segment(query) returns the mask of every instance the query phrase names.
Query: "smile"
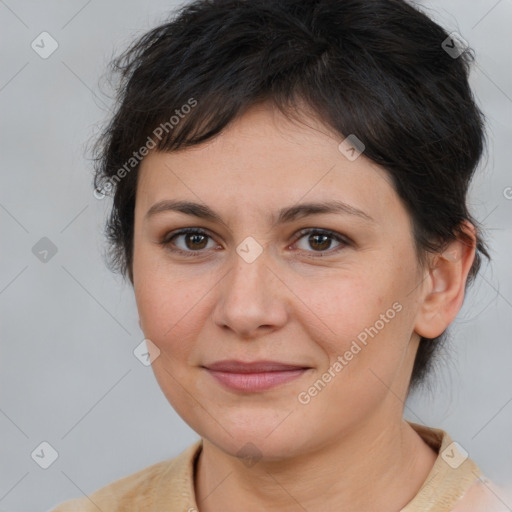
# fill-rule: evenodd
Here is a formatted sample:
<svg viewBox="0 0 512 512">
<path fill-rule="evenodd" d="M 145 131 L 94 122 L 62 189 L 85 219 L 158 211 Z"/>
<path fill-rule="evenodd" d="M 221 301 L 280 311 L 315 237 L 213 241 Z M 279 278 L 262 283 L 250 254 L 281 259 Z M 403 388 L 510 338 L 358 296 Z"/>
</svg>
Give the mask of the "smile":
<svg viewBox="0 0 512 512">
<path fill-rule="evenodd" d="M 304 374 L 304 373 L 311 368 L 302 366 L 281 363 L 269 361 L 262 361 L 250 363 L 246 363 L 238 361 L 221 361 L 204 367 L 209 373 L 213 377 L 224 386 L 232 390 L 246 392 L 257 392 L 267 390 L 296 379 Z"/>
</svg>

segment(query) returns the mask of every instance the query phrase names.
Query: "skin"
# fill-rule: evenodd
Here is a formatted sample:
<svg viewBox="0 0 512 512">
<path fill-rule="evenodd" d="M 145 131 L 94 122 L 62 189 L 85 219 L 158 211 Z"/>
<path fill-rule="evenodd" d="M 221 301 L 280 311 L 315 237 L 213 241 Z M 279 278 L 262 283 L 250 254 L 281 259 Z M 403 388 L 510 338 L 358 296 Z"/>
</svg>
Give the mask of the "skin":
<svg viewBox="0 0 512 512">
<path fill-rule="evenodd" d="M 245 510 L 256 511 L 342 510 L 349 511 L 399 510 L 415 496 L 438 457 L 403 419 L 403 409 L 420 336 L 439 336 L 455 317 L 462 304 L 466 279 L 476 248 L 455 240 L 443 254 L 430 257 L 427 267 L 420 266 L 414 246 L 411 220 L 384 170 L 363 156 L 351 161 L 337 149 L 342 138 L 309 115 L 294 123 L 266 103 L 252 107 L 217 137 L 198 146 L 170 153 L 152 152 L 141 163 L 136 200 L 134 236 L 133 283 L 142 330 L 161 352 L 151 365 L 162 391 L 178 413 L 204 440 L 196 472 L 196 497 L 200 512 Z M 224 359 L 280 361 L 310 367 L 301 377 L 264 392 L 246 393 L 226 389 L 201 366 Z M 403 307 L 306 405 L 297 399 L 349 349 L 353 340 L 397 302 Z M 339 200 L 363 211 L 374 220 L 341 213 L 311 215 L 282 224 L 272 224 L 279 209 L 299 203 Z M 224 222 L 203 219 L 175 211 L 165 211 L 147 217 L 148 209 L 161 200 L 187 200 L 210 206 Z M 236 248 L 249 235 L 261 245 L 263 252 L 250 264 L 237 254 Z M 297 233 L 303 228 L 327 229 L 351 239 L 346 245 L 328 237 L 327 242 Z M 186 227 L 204 228 L 210 238 L 180 236 L 171 241 L 168 235 Z M 249 442 L 259 457 L 255 465 L 246 465 L 236 453 Z M 196 254 L 191 257 L 172 252 L 172 248 Z M 474 238 L 473 226 L 466 224 L 465 231 Z M 167 236 L 167 247 L 160 243 Z"/>
</svg>

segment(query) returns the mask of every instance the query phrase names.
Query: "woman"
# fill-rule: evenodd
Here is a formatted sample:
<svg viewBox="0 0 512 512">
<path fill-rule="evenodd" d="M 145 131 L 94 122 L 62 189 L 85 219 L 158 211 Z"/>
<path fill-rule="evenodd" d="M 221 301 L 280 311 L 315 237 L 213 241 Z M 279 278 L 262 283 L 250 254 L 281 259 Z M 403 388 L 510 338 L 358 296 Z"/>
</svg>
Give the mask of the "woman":
<svg viewBox="0 0 512 512">
<path fill-rule="evenodd" d="M 54 511 L 124 511 L 340 510 L 349 511 L 483 511 L 506 510 L 477 466 L 446 432 L 403 420 L 404 403 L 409 391 L 426 377 L 434 354 L 463 303 L 466 286 L 477 274 L 482 255 L 489 257 L 478 226 L 466 207 L 466 193 L 484 146 L 483 115 L 475 104 L 467 79 L 472 55 L 464 43 L 402 0 L 280 0 L 201 0 L 184 7 L 176 18 L 146 34 L 115 62 L 122 79 L 117 110 L 100 141 L 95 196 L 113 195 L 113 206 L 108 225 L 113 263 L 132 283 L 151 364 L 163 393 L 179 414 L 202 438 L 174 460 L 161 462 L 109 485 L 86 498 L 63 504 Z"/>
</svg>

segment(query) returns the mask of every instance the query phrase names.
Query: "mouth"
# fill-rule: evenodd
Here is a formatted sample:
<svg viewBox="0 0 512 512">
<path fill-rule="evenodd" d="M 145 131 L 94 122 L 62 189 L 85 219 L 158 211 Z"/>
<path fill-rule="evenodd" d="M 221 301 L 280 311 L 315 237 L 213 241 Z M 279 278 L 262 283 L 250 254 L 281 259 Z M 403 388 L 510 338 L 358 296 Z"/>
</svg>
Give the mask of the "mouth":
<svg viewBox="0 0 512 512">
<path fill-rule="evenodd" d="M 264 361 L 246 362 L 231 360 L 226 360 L 213 363 L 203 367 L 208 373 L 225 387 L 232 390 L 246 392 L 253 392 L 264 391 L 299 378 L 312 367 L 271 361 Z"/>
</svg>

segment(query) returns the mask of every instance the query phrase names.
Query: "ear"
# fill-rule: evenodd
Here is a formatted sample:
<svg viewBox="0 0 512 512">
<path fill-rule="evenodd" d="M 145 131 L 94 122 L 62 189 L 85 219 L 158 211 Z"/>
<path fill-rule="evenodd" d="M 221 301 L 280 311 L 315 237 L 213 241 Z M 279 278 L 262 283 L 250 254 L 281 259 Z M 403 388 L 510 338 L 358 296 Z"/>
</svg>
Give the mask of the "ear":
<svg viewBox="0 0 512 512">
<path fill-rule="evenodd" d="M 465 292 L 467 277 L 475 257 L 476 245 L 476 235 L 474 226 L 465 220 L 461 227 L 463 232 L 467 235 L 468 239 L 459 237 L 448 245 L 443 252 L 435 255 L 431 260 L 427 277 L 420 300 L 420 307 L 415 324 L 415 332 L 424 338 L 434 338 L 440 335 L 454 319 L 462 306 Z"/>
</svg>

